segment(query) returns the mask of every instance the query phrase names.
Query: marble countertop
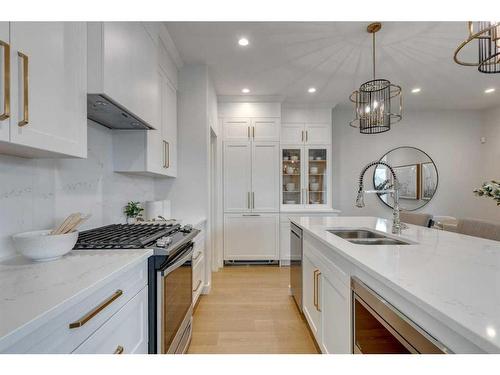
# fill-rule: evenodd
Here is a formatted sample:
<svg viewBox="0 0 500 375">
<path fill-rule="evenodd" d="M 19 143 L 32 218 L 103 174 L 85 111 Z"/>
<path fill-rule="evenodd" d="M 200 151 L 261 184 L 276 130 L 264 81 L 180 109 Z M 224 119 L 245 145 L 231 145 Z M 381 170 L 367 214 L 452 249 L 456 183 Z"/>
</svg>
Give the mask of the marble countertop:
<svg viewBox="0 0 500 375">
<path fill-rule="evenodd" d="M 309 213 L 313 214 L 316 213 L 329 213 L 340 214 L 341 212 L 340 210 L 333 208 L 319 208 L 315 209 L 307 208 L 285 208 L 280 210 L 281 215 L 282 214 L 287 214 L 302 213 L 300 214 Z"/>
<path fill-rule="evenodd" d="M 101 287 L 111 278 L 115 277 L 146 260 L 154 251 L 142 249 L 140 250 L 74 250 L 58 260 L 47 262 L 33 262 L 21 256 L 3 259 L 0 264 L 0 347 L 3 340 L 28 330 L 33 325 L 49 319 L 64 309 L 68 303 Z"/>
<path fill-rule="evenodd" d="M 411 225 L 403 231 L 401 237 L 417 243 L 409 245 L 355 245 L 325 230 L 333 228 L 367 228 L 391 234 L 392 222 L 385 219 L 370 217 L 295 217 L 290 219 L 310 234 L 356 266 L 391 288 L 403 297 L 416 304 L 432 316 L 487 352 L 500 353 L 500 242 Z"/>
</svg>

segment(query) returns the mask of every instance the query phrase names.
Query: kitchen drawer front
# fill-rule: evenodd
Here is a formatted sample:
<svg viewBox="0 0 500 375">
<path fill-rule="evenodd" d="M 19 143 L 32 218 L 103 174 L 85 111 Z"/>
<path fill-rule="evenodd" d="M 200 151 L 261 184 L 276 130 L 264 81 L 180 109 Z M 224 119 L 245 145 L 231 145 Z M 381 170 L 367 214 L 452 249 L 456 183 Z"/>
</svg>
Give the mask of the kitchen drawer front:
<svg viewBox="0 0 500 375">
<path fill-rule="evenodd" d="M 148 321 L 147 317 L 148 301 L 148 290 L 146 286 L 118 311 L 73 352 L 76 354 L 147 354 L 148 350 Z"/>
<path fill-rule="evenodd" d="M 198 260 L 194 266 L 193 271 L 193 306 L 195 305 L 199 297 L 202 292 L 204 284 L 204 277 L 205 259 L 202 255 Z"/>
<path fill-rule="evenodd" d="M 71 353 L 90 336 L 134 296 L 147 285 L 147 261 L 128 271 L 110 282 L 98 290 L 78 301 L 56 317 L 10 347 L 5 351 L 12 353 Z M 90 319 L 78 328 L 69 328 L 70 324 L 78 321 L 85 317 L 93 310 L 103 306 L 108 300 L 109 303 Z M 118 297 L 118 291 L 123 291 Z"/>
</svg>

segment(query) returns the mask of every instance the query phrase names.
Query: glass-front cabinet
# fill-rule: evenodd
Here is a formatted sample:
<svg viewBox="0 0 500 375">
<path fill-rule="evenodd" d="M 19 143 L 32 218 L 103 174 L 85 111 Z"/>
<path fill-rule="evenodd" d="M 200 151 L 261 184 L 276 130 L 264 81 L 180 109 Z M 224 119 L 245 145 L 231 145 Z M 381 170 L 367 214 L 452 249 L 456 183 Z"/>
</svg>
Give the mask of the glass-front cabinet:
<svg viewBox="0 0 500 375">
<path fill-rule="evenodd" d="M 330 163 L 329 146 L 319 146 L 315 147 L 299 146 L 294 147 L 282 146 L 281 155 L 281 162 L 282 166 L 281 171 L 281 201 L 283 209 L 316 208 L 325 208 L 331 206 L 330 199 Z"/>
</svg>

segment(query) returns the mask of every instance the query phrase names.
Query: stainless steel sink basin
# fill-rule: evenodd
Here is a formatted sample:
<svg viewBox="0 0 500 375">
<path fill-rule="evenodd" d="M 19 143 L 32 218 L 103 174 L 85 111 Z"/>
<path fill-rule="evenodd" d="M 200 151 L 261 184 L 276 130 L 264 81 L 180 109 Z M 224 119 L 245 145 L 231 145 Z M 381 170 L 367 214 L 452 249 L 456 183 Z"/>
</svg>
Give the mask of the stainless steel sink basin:
<svg viewBox="0 0 500 375">
<path fill-rule="evenodd" d="M 354 244 L 363 245 L 407 245 L 411 243 L 399 239 L 393 238 L 377 232 L 365 229 L 329 229 L 328 232 L 340 237 Z"/>
</svg>

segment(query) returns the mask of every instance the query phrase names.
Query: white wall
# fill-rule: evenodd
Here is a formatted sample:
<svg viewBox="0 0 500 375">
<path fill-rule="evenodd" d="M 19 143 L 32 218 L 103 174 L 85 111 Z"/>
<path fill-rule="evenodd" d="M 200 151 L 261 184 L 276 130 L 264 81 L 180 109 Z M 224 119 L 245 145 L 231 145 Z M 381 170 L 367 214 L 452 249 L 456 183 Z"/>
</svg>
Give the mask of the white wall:
<svg viewBox="0 0 500 375">
<path fill-rule="evenodd" d="M 124 222 L 123 207 L 130 200 L 144 201 L 154 199 L 154 178 L 113 173 L 112 156 L 112 131 L 89 120 L 88 133 L 88 159 L 26 159 L 0 155 L 0 258 L 15 252 L 10 237 L 13 233 L 50 228 L 69 214 L 78 211 L 92 214 L 90 220 L 82 226 L 82 230 L 108 224 Z"/>
<path fill-rule="evenodd" d="M 485 114 L 478 111 L 407 111 L 402 121 L 394 126 L 391 131 L 377 135 L 361 135 L 357 129 L 351 128 L 348 124 L 352 116 L 352 108 L 338 107 L 334 109 L 333 151 L 334 207 L 341 209 L 343 215 L 373 215 L 390 217 L 391 211 L 380 202 L 378 198 L 371 194 L 366 196 L 366 207 L 362 209 L 355 208 L 354 204 L 357 190 L 357 183 L 360 171 L 368 162 L 379 159 L 386 151 L 399 146 L 414 146 L 428 153 L 437 166 L 439 177 L 439 186 L 434 198 L 418 212 L 427 212 L 437 215 L 450 215 L 460 217 L 474 217 L 492 220 L 499 220 L 500 210 L 493 210 L 491 202 L 481 202 L 471 191 L 485 179 L 499 178 L 498 165 L 499 125 L 498 112 L 492 112 L 486 117 L 489 121 L 486 131 L 483 125 Z M 492 159 L 496 152 L 496 160 L 487 165 L 482 161 L 482 155 L 486 153 L 486 144 Z M 365 186 L 371 186 L 373 168 L 365 175 Z M 487 130 L 490 138 L 485 145 L 481 145 L 480 138 Z M 490 203 L 488 210 L 484 209 Z M 491 170 L 486 174 L 485 169 Z"/>
</svg>

